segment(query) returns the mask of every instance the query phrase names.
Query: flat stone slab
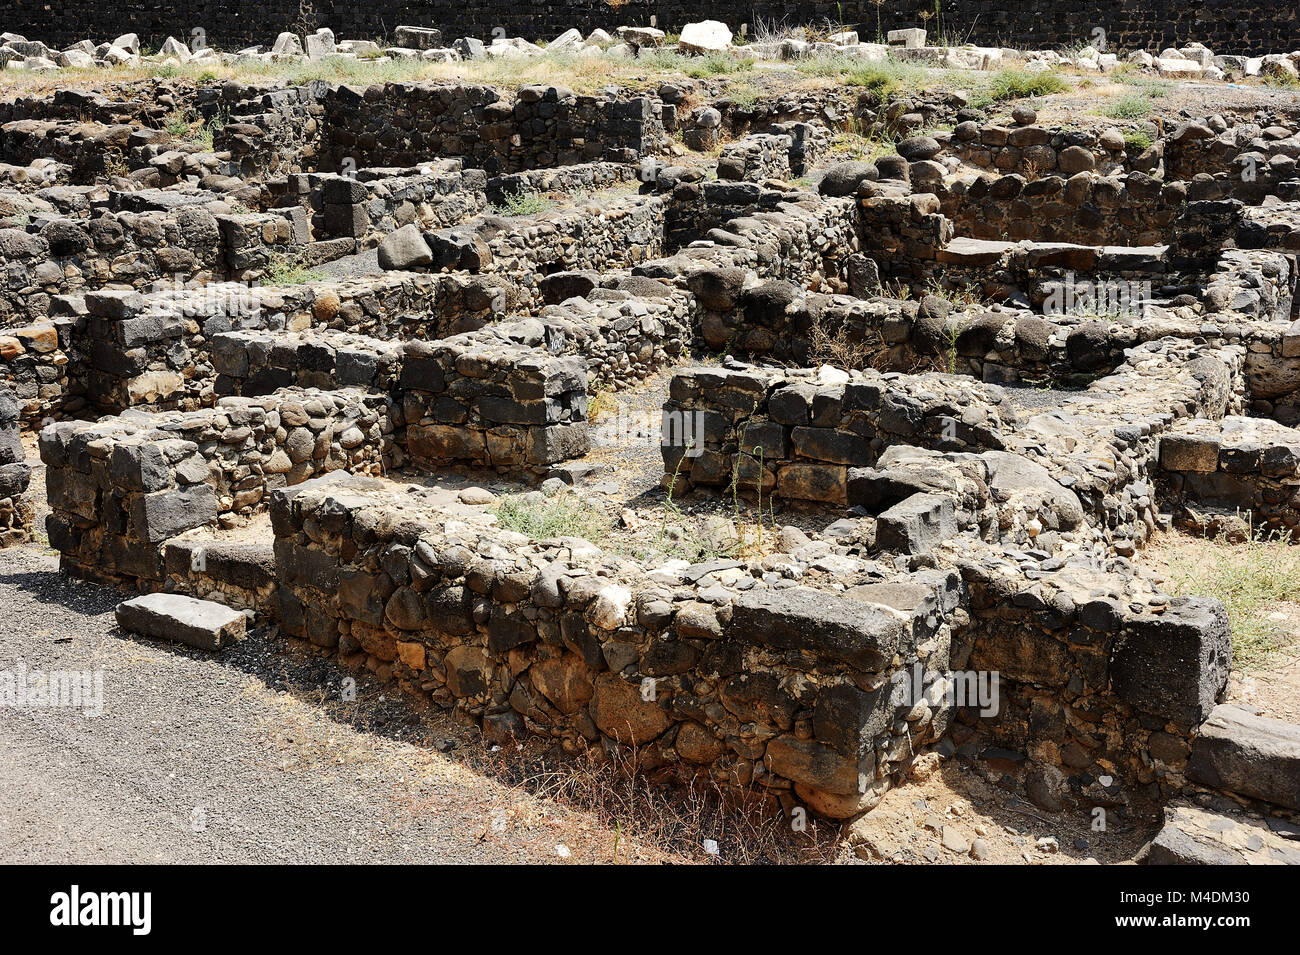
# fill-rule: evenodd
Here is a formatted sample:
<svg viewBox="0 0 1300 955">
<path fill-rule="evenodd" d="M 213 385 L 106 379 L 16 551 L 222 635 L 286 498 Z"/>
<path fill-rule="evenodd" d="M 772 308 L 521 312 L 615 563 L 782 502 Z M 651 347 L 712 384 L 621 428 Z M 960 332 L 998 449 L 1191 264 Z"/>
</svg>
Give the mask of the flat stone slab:
<svg viewBox="0 0 1300 955">
<path fill-rule="evenodd" d="M 1300 865 L 1300 843 L 1293 837 L 1288 824 L 1280 820 L 1263 819 L 1238 813 L 1220 813 L 1189 804 L 1172 804 L 1165 809 L 1165 825 L 1140 854 L 1139 861 L 1148 865 Z"/>
<path fill-rule="evenodd" d="M 119 626 L 126 631 L 175 642 L 202 649 L 219 650 L 223 644 L 243 638 L 246 627 L 245 614 L 218 603 L 201 600 L 178 594 L 152 593 L 125 601 L 116 607 L 116 618 Z"/>
<path fill-rule="evenodd" d="M 1300 809 L 1300 725 L 1260 716 L 1242 707 L 1225 704 L 1214 708 L 1193 745 L 1187 773 L 1188 778 L 1203 785 L 1240 794 L 1292 809 Z"/>
</svg>

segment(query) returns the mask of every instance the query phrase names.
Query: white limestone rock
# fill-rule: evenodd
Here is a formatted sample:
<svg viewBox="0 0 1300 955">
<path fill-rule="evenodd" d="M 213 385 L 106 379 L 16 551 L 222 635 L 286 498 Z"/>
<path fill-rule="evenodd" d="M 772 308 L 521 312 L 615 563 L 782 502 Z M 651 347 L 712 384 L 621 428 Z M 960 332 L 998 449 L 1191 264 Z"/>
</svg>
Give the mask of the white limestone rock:
<svg viewBox="0 0 1300 955">
<path fill-rule="evenodd" d="M 687 24 L 679 36 L 678 49 L 688 53 L 701 54 L 724 51 L 730 48 L 733 34 L 726 24 L 715 20 L 706 20 Z"/>
</svg>

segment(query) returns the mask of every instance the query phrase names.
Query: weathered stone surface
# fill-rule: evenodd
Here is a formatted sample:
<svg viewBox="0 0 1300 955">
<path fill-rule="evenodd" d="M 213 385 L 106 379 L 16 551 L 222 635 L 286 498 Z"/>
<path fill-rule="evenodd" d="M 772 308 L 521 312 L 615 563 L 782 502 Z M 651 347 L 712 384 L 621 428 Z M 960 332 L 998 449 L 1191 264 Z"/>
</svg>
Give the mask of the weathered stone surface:
<svg viewBox="0 0 1300 955">
<path fill-rule="evenodd" d="M 1192 747 L 1187 773 L 1189 779 L 1204 785 L 1241 794 L 1292 809 L 1300 809 L 1300 726 L 1255 714 L 1242 707 L 1226 704 L 1215 707 L 1201 727 Z"/>
<path fill-rule="evenodd" d="M 177 594 L 154 593 L 127 600 L 117 606 L 116 613 L 117 623 L 123 630 L 207 650 L 218 650 L 225 644 L 243 637 L 246 625 L 246 615 L 222 605 Z"/>
<path fill-rule="evenodd" d="M 590 709 L 592 719 L 601 732 L 622 743 L 632 745 L 644 745 L 655 739 L 671 725 L 671 719 L 658 701 L 649 701 L 642 698 L 642 691 L 637 684 L 629 684 L 616 674 L 604 673 L 596 677 Z"/>
<path fill-rule="evenodd" d="M 1164 827 L 1139 855 L 1139 861 L 1148 865 L 1183 865 L 1300 864 L 1300 851 L 1293 840 L 1284 838 L 1263 820 L 1241 814 L 1221 814 L 1195 806 L 1179 803 L 1166 807 Z"/>
<path fill-rule="evenodd" d="M 875 608 L 803 588 L 792 589 L 743 593 L 734 603 L 732 619 L 727 631 L 731 639 L 778 649 L 807 650 L 869 670 L 880 670 L 904 641 L 903 623 L 882 608 Z"/>
<path fill-rule="evenodd" d="M 1111 663 L 1111 683 L 1117 695 L 1141 711 L 1185 724 L 1202 722 L 1211 713 L 1226 683 L 1232 657 L 1227 612 L 1219 601 L 1201 597 L 1175 598 L 1164 614 L 1145 617 L 1130 624 L 1121 635 Z"/>
</svg>

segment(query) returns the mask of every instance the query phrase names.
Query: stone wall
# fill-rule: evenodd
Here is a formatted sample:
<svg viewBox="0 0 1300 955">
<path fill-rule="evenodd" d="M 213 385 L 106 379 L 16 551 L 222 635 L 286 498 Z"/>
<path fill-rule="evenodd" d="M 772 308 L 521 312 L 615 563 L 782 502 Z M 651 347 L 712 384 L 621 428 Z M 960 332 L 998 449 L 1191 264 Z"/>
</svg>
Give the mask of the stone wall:
<svg viewBox="0 0 1300 955">
<path fill-rule="evenodd" d="M 434 468 L 455 464 L 540 472 L 561 461 L 587 453 L 587 371 L 582 357 L 556 357 L 543 327 L 501 325 L 437 342 L 408 342 L 401 373 L 402 407 L 407 451 L 415 465 Z"/>
<path fill-rule="evenodd" d="M 48 418 L 52 419 L 77 412 L 86 405 L 84 399 L 68 396 L 70 344 L 77 320 L 75 316 L 64 316 L 53 321 L 27 326 L 0 330 L 0 386 L 10 389 L 19 406 L 20 420 L 24 427 L 38 426 Z"/>
<path fill-rule="evenodd" d="M 377 394 L 394 394 L 401 374 L 402 344 L 341 332 L 311 330 L 306 332 L 235 331 L 214 335 L 211 347 L 212 366 L 217 375 L 213 388 L 216 395 L 256 396 L 270 394 L 280 388 L 297 387 L 327 390 L 354 388 Z"/>
<path fill-rule="evenodd" d="M 693 368 L 674 373 L 664 410 L 665 430 L 680 421 L 682 432 L 663 448 L 666 470 L 680 491 L 696 486 L 737 488 L 749 497 L 761 493 L 787 499 L 846 504 L 849 469 L 874 465 L 883 450 L 897 443 L 954 451 L 1002 449 L 1004 429 L 1017 419 L 999 389 L 940 375 L 897 377 L 871 371 L 854 373 L 799 371 L 777 372 L 760 368 L 737 370 Z"/>
<path fill-rule="evenodd" d="M 1225 516 L 1248 518 L 1256 530 L 1294 535 L 1300 526 L 1300 500 L 1296 499 L 1300 482 L 1300 436 L 1295 429 L 1266 419 L 1228 416 L 1219 421 L 1196 420 L 1184 422 L 1160 440 L 1159 452 L 1160 480 L 1171 504 L 1179 508 L 1178 521 L 1195 529 L 1212 532 Z"/>
<path fill-rule="evenodd" d="M 1102 177 L 1086 171 L 1067 177 L 1052 175 L 1029 179 L 1019 174 L 979 178 L 969 183 L 959 182 L 950 187 L 934 184 L 942 212 L 952 220 L 955 234 L 979 239 L 1075 243 L 1084 245 L 1151 246 L 1166 242 L 1186 194 L 1185 183 L 1166 183 L 1136 171 L 1124 177 Z"/>
<path fill-rule="evenodd" d="M 507 197 L 537 193 L 583 194 L 640 181 L 640 167 L 625 163 L 598 161 L 550 168 L 527 170 L 493 177 L 486 182 L 487 201 L 497 205 L 503 205 Z"/>
<path fill-rule="evenodd" d="M 385 398 L 352 391 L 329 392 L 287 389 L 262 398 L 223 398 L 214 408 L 185 413 L 141 414 L 101 419 L 98 423 L 62 422 L 48 426 L 41 432 L 40 445 L 51 511 L 46 524 L 52 548 L 60 551 L 63 570 L 88 578 L 126 584 L 144 590 L 157 589 L 163 578 L 163 545 L 171 538 L 195 528 L 231 523 L 263 506 L 269 492 L 333 470 L 379 471 L 392 447 Z"/>
<path fill-rule="evenodd" d="M 22 325 L 48 316 L 53 296 L 116 284 L 143 289 L 161 281 L 203 281 L 259 278 L 277 252 L 287 252 L 295 241 L 288 218 L 275 214 L 215 215 L 196 204 L 169 211 L 106 213 L 90 219 L 53 218 L 31 230 L 0 229 L 0 267 L 4 268 L 0 291 L 0 325 Z"/>
<path fill-rule="evenodd" d="M 351 237 L 369 246 L 396 229 L 413 222 L 426 229 L 441 229 L 480 215 L 486 209 L 485 175 L 481 170 L 463 170 L 459 160 L 440 160 L 405 169 L 363 169 L 350 176 L 334 174 L 300 173 L 284 177 L 285 192 L 276 197 L 276 206 L 296 205 L 304 209 L 310 217 L 311 233 L 316 239 Z"/>
<path fill-rule="evenodd" d="M 1052 812 L 1076 804 L 1127 809 L 1142 798 L 1160 802 L 1183 786 L 1190 740 L 1226 685 L 1232 656 L 1227 615 L 1220 602 L 1199 597 L 1168 598 L 1133 577 L 1118 577 L 1077 561 L 1031 558 L 1028 564 L 1015 554 L 991 555 L 983 549 L 952 553 L 969 593 L 970 626 L 954 638 L 951 667 L 999 674 L 998 713 L 981 716 L 973 705 L 958 711 L 951 736 L 960 754 L 982 760 L 996 784 L 1024 787 L 1031 801 Z"/>
<path fill-rule="evenodd" d="M 869 808 L 947 726 L 950 709 L 942 693 L 951 624 L 961 597 L 955 573 L 938 571 L 906 575 L 852 575 L 844 592 L 768 584 L 738 560 L 697 565 L 684 572 L 647 572 L 633 562 L 612 560 L 593 547 L 573 542 L 541 542 L 421 507 L 419 500 L 351 479 L 276 492 L 272 506 L 282 630 L 333 652 L 348 665 L 364 666 L 481 723 L 489 740 L 505 743 L 526 730 L 552 737 L 571 751 L 588 743 L 635 745 L 643 762 L 689 774 L 704 771 L 723 785 L 758 786 L 839 819 Z M 910 678 L 914 665 L 929 671 L 917 697 L 897 677 Z"/>
<path fill-rule="evenodd" d="M 33 510 L 25 495 L 30 482 L 31 468 L 25 462 L 25 453 L 20 438 L 20 405 L 11 392 L 0 386 L 0 548 L 20 544 L 32 538 Z"/>
<path fill-rule="evenodd" d="M 347 159 L 356 168 L 375 166 L 411 166 L 437 156 L 462 158 L 466 163 L 494 174 L 602 160 L 633 161 L 660 148 L 664 139 L 659 100 L 644 95 L 628 97 L 623 90 L 616 94 L 580 95 L 560 86 L 522 86 L 513 98 L 491 87 L 466 84 L 391 83 L 362 89 L 348 86 L 333 87 L 324 98 L 324 127 L 318 169 L 338 171 Z"/>
<path fill-rule="evenodd" d="M 657 196 L 631 196 L 601 201 L 590 200 L 571 208 L 544 211 L 531 215 L 506 217 L 488 216 L 448 229 L 425 233 L 410 225 L 389 236 L 380 246 L 380 265 L 388 269 L 459 271 L 484 275 L 504 275 L 518 285 L 520 306 L 527 308 L 541 304 L 537 288 L 543 276 L 560 271 L 625 269 L 653 258 L 661 252 L 664 232 L 664 203 Z"/>
<path fill-rule="evenodd" d="M 829 4 L 821 2 L 774 3 L 769 0 L 732 8 L 704 7 L 695 2 L 632 0 L 613 9 L 605 0 L 569 0 L 560 4 L 533 2 L 503 7 L 498 3 L 429 0 L 418 8 L 391 0 L 361 7 L 336 0 L 318 0 L 308 10 L 296 0 L 193 0 L 165 5 L 154 0 L 111 12 L 84 0 L 69 3 L 63 16 L 51 19 L 40 0 L 14 0 L 5 25 L 9 30 L 65 45 L 88 37 L 99 43 L 129 29 L 139 33 L 142 41 L 158 45 L 167 35 L 185 33 L 196 25 L 207 29 L 209 44 L 233 49 L 252 44 L 269 44 L 280 30 L 309 31 L 321 26 L 331 27 L 341 39 L 388 35 L 398 24 L 434 26 L 449 37 L 470 36 L 490 38 L 499 27 L 506 35 L 549 40 L 569 28 L 610 30 L 621 23 L 646 24 L 655 15 L 658 27 L 671 32 L 707 16 L 754 27 L 758 20 L 795 23 L 834 21 L 874 39 L 878 32 L 922 25 L 913 0 L 886 0 L 879 6 L 866 0 Z M 1111 49 L 1161 49 L 1196 39 L 1223 53 L 1285 52 L 1295 48 L 1298 28 L 1295 10 L 1280 2 L 1261 5 L 1232 0 L 1219 4 L 1174 4 L 1164 0 L 1135 0 L 1122 6 L 1096 0 L 942 0 L 942 28 L 980 45 L 1046 48 L 1092 41 L 1094 28 L 1104 28 Z"/>
</svg>

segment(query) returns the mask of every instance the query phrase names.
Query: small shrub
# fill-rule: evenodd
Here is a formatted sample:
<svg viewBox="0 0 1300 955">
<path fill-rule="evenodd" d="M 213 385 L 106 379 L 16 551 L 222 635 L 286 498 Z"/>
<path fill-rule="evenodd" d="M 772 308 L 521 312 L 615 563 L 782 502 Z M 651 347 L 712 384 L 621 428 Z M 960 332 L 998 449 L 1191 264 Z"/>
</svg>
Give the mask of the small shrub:
<svg viewBox="0 0 1300 955">
<path fill-rule="evenodd" d="M 510 496 L 501 500 L 494 508 L 499 526 L 507 530 L 527 535 L 536 540 L 560 537 L 577 537 L 595 543 L 610 531 L 610 520 L 605 514 L 574 493 L 563 490 L 553 497 L 543 498 L 533 495 Z"/>
<path fill-rule="evenodd" d="M 929 76 L 925 70 L 912 64 L 902 63 L 892 60 L 879 63 L 860 64 L 850 69 L 845 75 L 845 82 L 849 85 L 857 86 L 872 90 L 882 102 L 903 90 L 919 90 L 928 84 Z"/>
<path fill-rule="evenodd" d="M 324 272 L 306 267 L 295 259 L 281 254 L 275 254 L 267 266 L 264 277 L 264 284 L 275 286 L 301 285 L 324 280 L 328 277 Z"/>
<path fill-rule="evenodd" d="M 1103 115 L 1111 118 L 1132 120 L 1144 118 L 1150 114 L 1152 103 L 1150 96 L 1144 93 L 1131 93 L 1123 96 L 1106 106 L 1102 111 Z"/>
<path fill-rule="evenodd" d="M 1045 96 L 1065 91 L 1070 86 L 1063 77 L 1054 71 L 1047 70 L 1039 72 L 1017 69 L 1005 69 L 997 72 L 991 76 L 981 93 L 977 95 L 975 105 L 979 109 L 981 104 L 991 104 L 1016 99 Z"/>
<path fill-rule="evenodd" d="M 1153 144 L 1153 138 L 1148 134 L 1139 130 L 1125 132 L 1124 137 L 1126 149 L 1131 152 L 1141 153 L 1150 148 Z"/>
<path fill-rule="evenodd" d="M 713 76 L 733 74 L 752 71 L 755 67 L 752 59 L 735 57 L 722 53 L 711 53 L 700 57 L 691 59 L 683 71 L 691 78 L 701 79 Z"/>
<path fill-rule="evenodd" d="M 496 211 L 502 214 L 512 216 L 532 215 L 549 209 L 554 206 L 553 201 L 540 195 L 534 191 L 521 190 L 513 193 L 503 193 L 502 203 L 492 205 Z"/>
<path fill-rule="evenodd" d="M 164 127 L 168 134 L 175 138 L 188 138 L 199 118 L 190 110 L 178 110 L 170 113 L 164 123 Z"/>
<path fill-rule="evenodd" d="M 760 97 L 761 91 L 748 82 L 741 82 L 727 88 L 726 96 L 736 107 L 745 109 L 752 107 Z"/>
<path fill-rule="evenodd" d="M 1293 75 L 1289 73 L 1283 72 L 1279 69 L 1268 73 L 1263 76 L 1263 82 L 1268 86 L 1273 88 L 1295 90 L 1300 89 L 1300 76 Z"/>
</svg>

